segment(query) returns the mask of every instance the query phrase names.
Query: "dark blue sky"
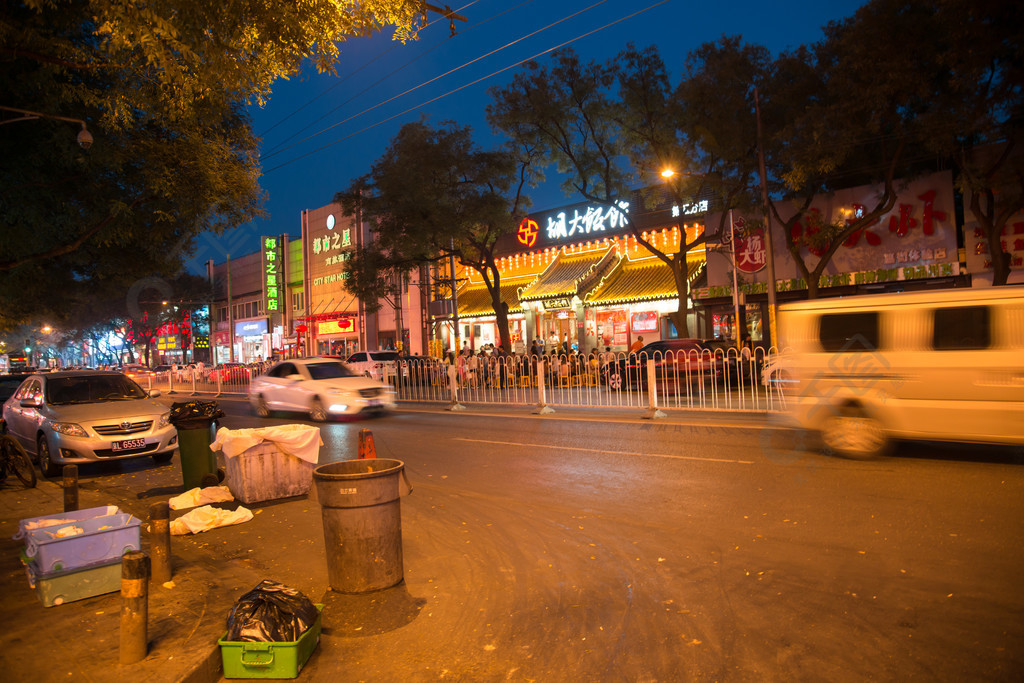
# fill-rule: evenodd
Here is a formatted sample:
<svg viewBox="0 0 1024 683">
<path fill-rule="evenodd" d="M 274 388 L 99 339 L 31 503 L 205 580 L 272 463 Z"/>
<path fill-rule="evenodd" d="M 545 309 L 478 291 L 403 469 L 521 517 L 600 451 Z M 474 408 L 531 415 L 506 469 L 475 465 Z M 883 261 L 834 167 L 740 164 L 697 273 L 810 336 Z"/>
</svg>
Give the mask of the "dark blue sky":
<svg viewBox="0 0 1024 683">
<path fill-rule="evenodd" d="M 275 85 L 273 95 L 263 108 L 251 107 L 254 131 L 262 138 L 262 187 L 266 192 L 268 217 L 221 237 L 205 236 L 199 240 L 193 267 L 209 258 L 222 263 L 225 253 L 240 255 L 256 251 L 260 234 L 300 233 L 300 210 L 324 206 L 380 157 L 401 126 L 426 114 L 433 123 L 449 119 L 473 128 L 480 146 L 489 147 L 499 144 L 484 119 L 489 87 L 510 82 L 517 64 L 568 42 L 584 58 L 606 61 L 631 42 L 640 47 L 656 44 L 675 81 L 688 51 L 724 35 L 740 35 L 748 42 L 765 45 L 774 53 L 821 39 L 821 26 L 854 13 L 863 0 L 802 0 L 707 2 L 680 0 L 481 0 L 450 4 L 469 21 L 456 23 L 457 36 L 451 37 L 447 20 L 437 21 L 420 34 L 419 40 L 402 45 L 383 35 L 344 43 L 336 77 L 320 76 L 312 69 Z M 549 183 L 530 192 L 535 212 L 577 201 L 560 195 L 558 175 L 548 170 Z"/>
</svg>

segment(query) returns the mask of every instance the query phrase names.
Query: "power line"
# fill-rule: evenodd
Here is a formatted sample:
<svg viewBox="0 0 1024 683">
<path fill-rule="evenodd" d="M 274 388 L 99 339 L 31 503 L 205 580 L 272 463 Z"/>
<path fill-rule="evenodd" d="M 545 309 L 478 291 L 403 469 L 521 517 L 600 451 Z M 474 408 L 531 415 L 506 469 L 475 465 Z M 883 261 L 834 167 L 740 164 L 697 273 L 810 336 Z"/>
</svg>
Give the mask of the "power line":
<svg viewBox="0 0 1024 683">
<path fill-rule="evenodd" d="M 393 43 L 389 47 L 355 70 L 351 73 L 340 79 L 320 93 L 262 132 L 259 137 L 262 137 L 315 102 L 390 53 L 399 46 Z M 349 103 L 356 97 L 366 91 L 365 89 L 326 114 L 317 119 L 282 141 L 270 149 L 275 149 L 311 126 L 342 106 Z M 369 87 L 373 87 L 392 75 L 412 64 L 444 43 L 439 44 L 377 81 Z M 480 1 L 473 0 L 456 11 L 462 11 Z M 421 30 L 425 30 L 443 19 L 436 19 L 425 26 Z M 515 8 L 536 0 L 528 0 Z"/>
<path fill-rule="evenodd" d="M 311 151 L 264 171 L 264 174 L 280 169 L 297 161 L 404 115 L 484 81 L 519 66 L 526 61 L 530 61 L 613 26 L 667 3 L 670 0 L 661 0 L 642 9 L 620 18 L 596 29 L 587 32 L 538 53 L 525 59 L 518 60 L 514 63 L 445 93 L 414 106 L 387 118 L 380 120 L 362 129 L 336 139 Z"/>
<path fill-rule="evenodd" d="M 261 160 L 268 159 L 293 147 L 320 135 L 402 97 L 488 57 L 493 55 L 535 35 L 588 11 L 608 1 L 609 0 L 601 0 L 585 8 L 564 17 L 542 28 L 520 37 L 502 46 L 458 66 L 427 81 L 421 83 L 372 106 L 347 118 L 333 124 L 286 147 L 261 156 Z M 340 105 L 333 110 L 322 116 L 320 120 L 344 105 Z M 360 92 L 359 95 L 376 85 L 379 81 Z M 405 68 L 407 64 L 395 71 Z"/>
</svg>

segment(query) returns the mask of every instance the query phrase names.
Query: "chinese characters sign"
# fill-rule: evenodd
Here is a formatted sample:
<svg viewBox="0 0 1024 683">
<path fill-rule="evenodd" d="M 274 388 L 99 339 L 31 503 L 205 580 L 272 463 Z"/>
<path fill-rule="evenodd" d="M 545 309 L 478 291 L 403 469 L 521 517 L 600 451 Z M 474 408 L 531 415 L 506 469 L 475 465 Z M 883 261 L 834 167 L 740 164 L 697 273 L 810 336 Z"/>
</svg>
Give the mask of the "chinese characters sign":
<svg viewBox="0 0 1024 683">
<path fill-rule="evenodd" d="M 354 334 L 356 330 L 355 324 L 357 320 L 353 317 L 349 317 L 335 320 L 321 321 L 316 323 L 317 331 L 317 336 L 336 334 Z"/>
<path fill-rule="evenodd" d="M 621 201 L 614 206 L 595 207 L 587 206 L 582 210 L 574 209 L 570 218 L 564 210 L 552 216 L 548 216 L 545 229 L 546 236 L 549 242 L 563 242 L 568 241 L 572 238 L 592 235 L 596 236 L 600 233 L 610 232 L 627 226 L 629 203 Z"/>
<path fill-rule="evenodd" d="M 285 295 L 286 285 L 284 281 L 283 252 L 280 237 L 262 237 L 261 241 L 263 257 L 263 276 L 265 303 L 265 309 L 269 315 L 282 309 Z"/>
</svg>

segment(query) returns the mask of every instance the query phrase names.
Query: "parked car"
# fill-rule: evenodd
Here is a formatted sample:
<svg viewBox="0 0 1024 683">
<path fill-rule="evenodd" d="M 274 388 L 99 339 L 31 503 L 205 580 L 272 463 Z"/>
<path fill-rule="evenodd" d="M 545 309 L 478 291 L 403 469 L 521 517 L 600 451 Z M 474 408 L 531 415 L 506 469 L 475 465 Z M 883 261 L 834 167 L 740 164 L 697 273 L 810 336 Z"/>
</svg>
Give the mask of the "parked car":
<svg viewBox="0 0 1024 683">
<path fill-rule="evenodd" d="M 153 374 L 159 376 L 166 376 L 170 374 L 173 370 L 174 366 L 167 364 L 161 364 L 153 368 Z"/>
<path fill-rule="evenodd" d="M 236 362 L 220 363 L 214 367 L 209 376 L 209 381 L 231 382 L 244 381 L 248 381 L 252 374 L 250 368 L 241 363 Z"/>
<path fill-rule="evenodd" d="M 351 354 L 345 361 L 353 372 L 385 382 L 390 378 L 395 377 L 397 373 L 397 362 L 400 358 L 398 351 L 388 351 L 378 350 L 376 351 L 361 351 Z"/>
<path fill-rule="evenodd" d="M 636 387 L 644 388 L 647 384 L 647 361 L 654 360 L 655 377 L 661 391 L 672 391 L 676 384 L 710 383 L 716 381 L 721 372 L 721 362 L 716 362 L 714 351 L 699 339 L 666 339 L 649 343 L 636 352 L 629 354 L 606 367 L 604 381 L 611 390 L 630 389 Z"/>
<path fill-rule="evenodd" d="M 258 416 L 266 417 L 276 410 L 308 413 L 309 418 L 320 423 L 332 416 L 352 415 L 393 410 L 396 405 L 392 389 L 379 381 L 357 374 L 341 361 L 323 357 L 317 358 L 288 360 L 277 363 L 264 374 L 253 378 L 249 390 L 249 403 Z"/>
<path fill-rule="evenodd" d="M 55 476 L 64 464 L 77 464 L 152 456 L 156 462 L 166 462 L 172 458 L 177 442 L 177 432 L 169 422 L 170 412 L 167 407 L 153 399 L 161 394 L 158 390 L 146 392 L 136 382 L 119 372 L 91 371 L 82 370 L 32 374 L 3 405 L 3 416 L 10 434 L 15 437 L 30 454 L 34 453 L 45 476 Z"/>
</svg>

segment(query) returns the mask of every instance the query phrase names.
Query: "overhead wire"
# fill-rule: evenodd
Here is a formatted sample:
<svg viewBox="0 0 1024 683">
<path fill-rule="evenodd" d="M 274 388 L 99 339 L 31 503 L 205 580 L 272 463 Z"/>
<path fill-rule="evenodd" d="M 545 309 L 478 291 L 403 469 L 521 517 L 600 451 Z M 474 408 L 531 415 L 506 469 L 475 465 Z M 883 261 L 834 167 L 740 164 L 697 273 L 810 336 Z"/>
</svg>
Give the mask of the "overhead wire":
<svg viewBox="0 0 1024 683">
<path fill-rule="evenodd" d="M 296 131 L 270 148 L 264 156 L 268 157 L 278 152 L 283 145 L 328 116 L 356 99 L 394 75 L 421 60 L 434 51 L 446 45 L 448 41 L 442 41 L 368 85 L 337 106 Z M 352 73 L 341 79 L 291 114 L 286 119 L 302 110 L 378 60 L 388 54 L 398 46 L 393 45 Z M 525 0 L 519 4 L 506 9 L 482 21 L 472 25 L 461 31 L 457 35 L 461 36 L 522 7 L 531 4 L 537 0 Z M 455 10 L 461 12 L 480 0 L 473 1 Z"/>
<path fill-rule="evenodd" d="M 264 174 L 277 170 L 341 142 L 402 116 L 505 72 L 520 66 L 523 62 L 530 61 L 630 19 L 653 9 L 671 0 L 660 0 L 646 7 L 612 21 L 605 25 L 579 35 L 525 59 L 520 59 L 516 62 L 433 98 L 339 138 L 269 169 L 264 170 Z"/>
<path fill-rule="evenodd" d="M 501 46 L 430 79 L 350 116 L 329 126 L 290 145 L 281 149 L 274 148 L 270 153 L 261 155 L 261 160 L 268 159 L 293 147 L 314 138 L 335 128 L 428 85 L 486 58 L 515 45 L 557 25 L 574 18 L 608 1 L 609 0 L 599 0 L 593 4 Z M 348 102 L 346 102 L 318 119 L 319 121 Z M 360 94 L 365 92 L 381 81 L 365 88 Z M 404 68 L 409 64 L 399 67 L 396 72 Z"/>
</svg>

